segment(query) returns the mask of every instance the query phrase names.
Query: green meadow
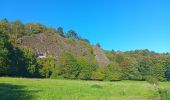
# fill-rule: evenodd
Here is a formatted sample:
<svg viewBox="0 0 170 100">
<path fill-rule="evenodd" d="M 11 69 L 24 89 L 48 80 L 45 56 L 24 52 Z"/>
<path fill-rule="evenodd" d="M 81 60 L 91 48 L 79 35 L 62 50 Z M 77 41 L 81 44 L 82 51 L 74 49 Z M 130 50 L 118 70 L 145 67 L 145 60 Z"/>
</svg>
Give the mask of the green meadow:
<svg viewBox="0 0 170 100">
<path fill-rule="evenodd" d="M 104 81 L 93 81 L 73 80 L 69 80 L 49 79 L 39 79 L 21 78 L 17 78 L 1 77 L 0 80 L 0 100 L 161 100 L 161 96 L 157 88 L 156 88 L 152 85 L 144 81 L 118 81 L 112 82 Z M 170 82 L 161 82 L 159 86 L 161 88 L 166 90 L 170 89 Z M 169 91 L 165 92 L 169 94 Z"/>
</svg>

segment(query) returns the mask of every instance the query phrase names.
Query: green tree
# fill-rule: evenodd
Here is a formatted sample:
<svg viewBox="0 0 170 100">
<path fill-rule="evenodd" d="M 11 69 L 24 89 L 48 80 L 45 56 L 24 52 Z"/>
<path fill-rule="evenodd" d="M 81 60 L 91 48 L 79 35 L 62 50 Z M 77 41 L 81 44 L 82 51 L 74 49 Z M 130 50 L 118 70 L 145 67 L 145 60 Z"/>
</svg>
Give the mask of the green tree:
<svg viewBox="0 0 170 100">
<path fill-rule="evenodd" d="M 109 80 L 113 81 L 122 80 L 122 71 L 121 67 L 117 64 L 116 63 L 112 63 L 108 65 L 106 69 L 105 78 L 105 80 Z"/>
<path fill-rule="evenodd" d="M 7 19 L 6 18 L 0 21 L 0 31 L 4 33 L 8 34 L 10 30 L 9 29 L 9 23 Z"/>
<path fill-rule="evenodd" d="M 79 58 L 78 60 L 79 62 L 80 67 L 81 65 L 81 71 L 78 77 L 80 79 L 87 80 L 91 79 L 92 74 L 95 70 L 96 72 L 96 70 L 98 67 L 96 63 L 91 60 L 92 61 L 89 61 L 84 58 Z"/>
<path fill-rule="evenodd" d="M 63 30 L 63 28 L 62 27 L 58 27 L 57 30 L 57 34 L 58 32 L 61 36 L 65 37 Z"/>
<path fill-rule="evenodd" d="M 160 63 L 156 63 L 155 65 L 154 63 L 153 70 L 153 76 L 155 77 L 160 81 L 165 81 L 166 80 L 165 77 L 165 67 Z"/>
<path fill-rule="evenodd" d="M 50 57 L 44 58 L 38 58 L 37 61 L 39 68 L 38 66 L 39 70 L 38 68 L 40 76 L 40 77 L 44 77 L 48 78 L 53 77 L 54 78 L 58 76 L 55 74 L 59 74 L 57 72 L 57 64 L 56 59 L 53 59 L 55 58 L 48 56 Z"/>
<path fill-rule="evenodd" d="M 12 22 L 11 27 L 11 35 L 15 36 L 16 39 L 25 35 L 24 24 L 22 24 L 19 20 L 15 20 L 17 21 Z"/>
<path fill-rule="evenodd" d="M 142 58 L 137 61 L 139 61 L 138 65 L 139 63 L 139 72 L 140 72 L 142 76 L 142 80 L 143 78 L 145 80 L 148 76 L 153 75 L 153 67 L 152 69 L 153 65 L 152 60 L 149 58 L 145 57 L 143 58 Z"/>
<path fill-rule="evenodd" d="M 106 69 L 104 68 L 97 68 L 96 71 L 93 71 L 91 77 L 92 80 L 96 80 L 101 81 L 105 80 L 106 73 Z"/>
<path fill-rule="evenodd" d="M 37 23 L 27 23 L 29 24 L 25 24 L 25 31 L 27 35 L 36 34 L 42 33 L 47 31 L 47 29 L 44 25 Z"/>
<path fill-rule="evenodd" d="M 98 43 L 95 45 L 100 48 L 102 46 Z"/>
<path fill-rule="evenodd" d="M 167 80 L 170 80 L 170 63 L 169 63 L 166 68 L 166 72 L 165 73 Z"/>
<path fill-rule="evenodd" d="M 35 53 L 32 49 L 25 47 L 21 49 L 23 53 L 23 56 L 24 60 L 23 58 L 24 66 L 21 67 L 24 67 L 25 65 L 26 71 L 25 75 L 26 73 L 26 75 L 23 76 L 32 77 L 38 77 L 39 73 L 38 72 L 38 65 L 36 61 L 36 55 L 35 57 L 36 54 Z M 21 69 L 20 71 L 22 71 Z"/>
<path fill-rule="evenodd" d="M 77 33 L 73 30 L 69 30 L 66 35 L 67 37 L 72 39 L 75 40 L 79 40 L 80 39 Z"/>
<path fill-rule="evenodd" d="M 9 68 L 8 68 L 7 63 L 6 60 L 7 62 L 7 57 L 8 51 L 6 47 L 8 40 L 8 38 L 6 34 L 0 31 L 0 76 L 5 75 L 9 74 L 8 73 Z"/>
<path fill-rule="evenodd" d="M 138 69 L 139 69 L 139 66 L 137 60 L 135 58 L 127 56 L 125 56 L 123 61 L 120 66 L 122 67 L 123 77 L 123 79 L 138 80 L 142 80 L 142 76 Z"/>
<path fill-rule="evenodd" d="M 80 72 L 80 66 L 78 62 L 77 61 L 76 57 L 73 57 L 75 56 L 68 52 L 63 52 L 60 57 L 59 60 L 59 75 L 63 76 L 64 78 L 68 78 L 72 79 L 77 78 Z"/>
</svg>

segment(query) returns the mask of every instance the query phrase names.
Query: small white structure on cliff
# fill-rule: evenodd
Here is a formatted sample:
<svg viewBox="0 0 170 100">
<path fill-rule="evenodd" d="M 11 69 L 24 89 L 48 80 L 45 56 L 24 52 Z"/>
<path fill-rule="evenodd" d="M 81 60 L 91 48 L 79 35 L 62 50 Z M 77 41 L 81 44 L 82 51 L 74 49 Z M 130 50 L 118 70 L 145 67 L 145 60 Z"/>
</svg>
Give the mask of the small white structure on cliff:
<svg viewBox="0 0 170 100">
<path fill-rule="evenodd" d="M 39 55 L 38 53 L 38 58 L 46 58 L 47 57 L 47 53 L 40 53 Z"/>
</svg>

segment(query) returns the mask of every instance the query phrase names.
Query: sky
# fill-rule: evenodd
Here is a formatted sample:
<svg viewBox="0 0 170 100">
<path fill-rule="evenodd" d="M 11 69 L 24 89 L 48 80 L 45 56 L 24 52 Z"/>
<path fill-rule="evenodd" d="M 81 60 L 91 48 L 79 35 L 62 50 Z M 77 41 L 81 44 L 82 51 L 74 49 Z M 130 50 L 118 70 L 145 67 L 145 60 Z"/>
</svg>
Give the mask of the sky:
<svg viewBox="0 0 170 100">
<path fill-rule="evenodd" d="M 38 22 L 43 24 L 47 26 L 56 28 L 62 26 L 65 32 L 71 29 L 75 30 L 79 35 L 90 40 L 91 44 L 100 43 L 101 47 L 106 50 L 119 50 L 124 51 L 140 49 L 147 49 L 162 53 L 165 52 L 170 52 L 170 0 L 0 0 L 0 19 L 6 18 L 10 21 L 19 20 L 24 23 L 33 22 Z"/>
</svg>

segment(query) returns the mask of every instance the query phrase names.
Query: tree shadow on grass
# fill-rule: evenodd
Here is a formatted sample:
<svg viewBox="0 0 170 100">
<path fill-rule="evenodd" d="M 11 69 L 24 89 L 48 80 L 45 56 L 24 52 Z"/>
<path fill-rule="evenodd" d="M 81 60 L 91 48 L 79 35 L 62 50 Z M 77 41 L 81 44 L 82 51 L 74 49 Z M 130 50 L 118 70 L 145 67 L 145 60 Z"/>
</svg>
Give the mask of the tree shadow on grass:
<svg viewBox="0 0 170 100">
<path fill-rule="evenodd" d="M 32 90 L 25 90 L 23 89 L 27 86 L 18 85 L 14 85 L 5 83 L 0 83 L 0 100 L 31 100 L 35 97 L 33 97 L 35 92 L 36 93 L 40 91 Z"/>
</svg>

